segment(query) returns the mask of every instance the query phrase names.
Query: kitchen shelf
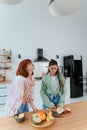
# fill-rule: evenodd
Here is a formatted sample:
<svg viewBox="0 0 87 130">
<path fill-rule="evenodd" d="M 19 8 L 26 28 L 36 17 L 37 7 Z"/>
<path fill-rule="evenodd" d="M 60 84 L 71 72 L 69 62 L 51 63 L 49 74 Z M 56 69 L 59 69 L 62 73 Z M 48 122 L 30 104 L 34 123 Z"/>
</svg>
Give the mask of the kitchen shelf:
<svg viewBox="0 0 87 130">
<path fill-rule="evenodd" d="M 12 80 L 7 80 L 0 82 L 0 84 L 7 84 L 12 82 Z"/>
<path fill-rule="evenodd" d="M 12 66 L 10 66 L 10 63 L 12 63 L 11 59 L 11 55 L 7 54 L 0 54 L 0 73 L 1 79 L 4 75 L 6 81 L 7 79 L 6 78 L 6 74 L 8 70 L 12 70 Z"/>
<path fill-rule="evenodd" d="M 0 63 L 11 63 L 11 61 L 0 61 Z"/>
<path fill-rule="evenodd" d="M 10 56 L 12 55 L 6 54 L 0 54 L 0 56 Z"/>
</svg>

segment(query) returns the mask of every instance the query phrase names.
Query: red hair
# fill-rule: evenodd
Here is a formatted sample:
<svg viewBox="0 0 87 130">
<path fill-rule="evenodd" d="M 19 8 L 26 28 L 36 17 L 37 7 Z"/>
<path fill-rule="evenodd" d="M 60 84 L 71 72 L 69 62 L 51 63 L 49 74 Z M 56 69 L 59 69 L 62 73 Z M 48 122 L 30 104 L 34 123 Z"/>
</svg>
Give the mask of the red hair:
<svg viewBox="0 0 87 130">
<path fill-rule="evenodd" d="M 18 68 L 16 72 L 16 75 L 21 75 L 25 77 L 28 77 L 29 75 L 28 71 L 27 70 L 27 65 L 32 64 L 32 61 L 30 59 L 26 59 L 22 61 L 21 61 L 18 66 Z M 33 74 L 33 73 L 32 72 L 32 74 Z"/>
</svg>

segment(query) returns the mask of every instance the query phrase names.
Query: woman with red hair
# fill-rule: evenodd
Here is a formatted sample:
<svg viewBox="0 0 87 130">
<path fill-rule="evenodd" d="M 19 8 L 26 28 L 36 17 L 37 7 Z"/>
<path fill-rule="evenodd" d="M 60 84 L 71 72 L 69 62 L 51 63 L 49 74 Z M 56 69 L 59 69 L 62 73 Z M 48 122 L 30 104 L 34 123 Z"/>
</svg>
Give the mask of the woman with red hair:
<svg viewBox="0 0 87 130">
<path fill-rule="evenodd" d="M 30 104 L 32 108 L 36 113 L 37 109 L 34 104 L 33 101 L 33 87 L 35 83 L 33 79 L 32 78 L 34 67 L 34 66 L 31 60 L 30 59 L 26 59 L 20 62 L 17 70 L 15 79 L 12 82 L 9 88 L 8 95 L 8 99 L 6 104 L 5 111 L 6 115 L 8 115 L 12 116 L 18 113 L 28 112 L 29 110 L 29 104 Z"/>
</svg>

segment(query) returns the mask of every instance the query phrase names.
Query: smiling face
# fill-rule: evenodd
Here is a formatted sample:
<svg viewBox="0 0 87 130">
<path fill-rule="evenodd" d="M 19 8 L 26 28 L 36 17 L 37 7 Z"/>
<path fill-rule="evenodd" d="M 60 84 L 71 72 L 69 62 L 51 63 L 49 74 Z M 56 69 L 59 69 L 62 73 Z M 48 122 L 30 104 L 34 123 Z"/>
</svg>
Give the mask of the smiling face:
<svg viewBox="0 0 87 130">
<path fill-rule="evenodd" d="M 53 65 L 49 66 L 50 75 L 53 76 L 55 76 L 58 69 L 58 66 L 56 65 Z"/>
</svg>

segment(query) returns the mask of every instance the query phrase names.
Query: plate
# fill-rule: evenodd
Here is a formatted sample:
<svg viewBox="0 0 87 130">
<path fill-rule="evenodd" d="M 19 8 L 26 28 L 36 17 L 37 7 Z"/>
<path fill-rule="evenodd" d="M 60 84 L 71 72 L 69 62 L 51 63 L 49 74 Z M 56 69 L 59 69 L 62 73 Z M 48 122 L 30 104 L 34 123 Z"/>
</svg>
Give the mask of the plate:
<svg viewBox="0 0 87 130">
<path fill-rule="evenodd" d="M 49 122 L 47 121 L 46 120 L 37 125 L 33 124 L 31 120 L 31 117 L 30 119 L 30 124 L 35 127 L 39 128 L 43 128 L 49 126 L 53 124 L 55 120 L 55 118 Z M 33 114 L 32 112 L 31 116 L 32 118 L 32 114 Z"/>
<path fill-rule="evenodd" d="M 32 126 L 39 128 L 43 128 L 49 126 L 54 123 L 55 119 L 49 122 L 48 121 L 44 121 L 40 124 L 36 125 L 31 122 L 30 122 Z"/>
</svg>

